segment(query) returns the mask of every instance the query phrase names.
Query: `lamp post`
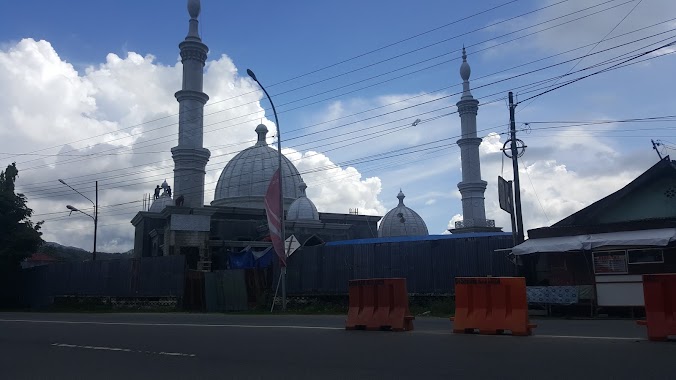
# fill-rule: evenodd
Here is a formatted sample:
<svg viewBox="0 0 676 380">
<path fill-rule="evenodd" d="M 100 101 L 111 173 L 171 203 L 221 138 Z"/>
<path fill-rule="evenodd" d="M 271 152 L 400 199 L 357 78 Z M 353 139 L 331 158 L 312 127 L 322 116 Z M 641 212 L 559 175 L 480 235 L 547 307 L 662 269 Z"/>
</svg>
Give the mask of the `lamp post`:
<svg viewBox="0 0 676 380">
<path fill-rule="evenodd" d="M 92 257 L 92 261 L 96 261 L 97 245 L 97 233 L 98 211 L 98 181 L 95 182 L 95 198 L 96 202 L 92 201 L 92 200 L 69 185 L 64 181 L 62 179 L 58 179 L 59 182 L 67 186 L 91 202 L 94 207 L 94 216 L 80 210 L 70 205 L 67 205 L 66 208 L 70 210 L 72 215 L 73 211 L 79 212 L 92 218 L 94 222 L 94 241 Z"/>
<path fill-rule="evenodd" d="M 281 139 L 280 129 L 276 110 L 271 98 L 262 84 L 261 84 L 252 70 L 247 69 L 247 74 L 258 84 L 265 94 L 271 104 L 273 112 L 275 118 L 277 138 L 278 158 L 279 180 L 279 191 L 280 213 L 280 237 L 282 242 L 285 242 L 284 204 L 283 201 L 283 183 L 282 162 Z M 282 310 L 286 310 L 286 268 L 285 266 L 281 268 L 282 282 Z M 281 254 L 286 254 L 286 251 Z"/>
</svg>

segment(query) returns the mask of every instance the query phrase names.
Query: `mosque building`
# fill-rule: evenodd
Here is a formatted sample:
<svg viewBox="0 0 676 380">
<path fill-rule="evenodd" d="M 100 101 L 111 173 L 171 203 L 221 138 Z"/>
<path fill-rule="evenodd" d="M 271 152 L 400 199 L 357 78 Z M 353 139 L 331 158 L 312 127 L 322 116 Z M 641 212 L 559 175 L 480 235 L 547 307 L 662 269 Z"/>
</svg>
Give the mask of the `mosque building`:
<svg viewBox="0 0 676 380">
<path fill-rule="evenodd" d="M 210 98 L 203 91 L 203 70 L 207 58 L 208 48 L 202 41 L 198 31 L 200 0 L 188 0 L 188 10 L 190 15 L 188 36 L 179 45 L 183 68 L 183 86 L 175 95 L 179 105 L 179 131 L 178 145 L 171 149 L 174 165 L 174 194 L 167 191 L 168 185 L 165 181 L 162 185 L 163 193 L 155 200 L 147 211 L 138 212 L 131 222 L 135 228 L 134 252 L 136 257 L 143 257 L 180 254 L 186 255 L 188 264 L 193 269 L 210 270 L 213 254 L 238 251 L 246 247 L 264 249 L 270 246 L 264 202 L 264 198 L 271 179 L 277 168 L 278 152 L 266 143 L 267 127 L 263 124 L 256 126 L 257 142 L 242 151 L 230 160 L 223 170 L 217 183 L 214 200 L 208 205 L 204 205 L 205 167 L 210 156 L 209 150 L 203 147 L 203 108 Z M 377 237 L 378 216 L 330 213 L 320 213 L 305 192 L 307 186 L 291 161 L 282 155 L 283 197 L 287 236 L 294 235 L 302 245 L 315 245 L 330 241 Z"/>
<path fill-rule="evenodd" d="M 162 185 L 163 194 L 156 198 L 148 210 L 138 212 L 131 221 L 135 228 L 134 252 L 136 257 L 145 257 L 184 254 L 191 269 L 210 271 L 214 255 L 238 252 L 246 247 L 262 250 L 271 247 L 264 200 L 271 179 L 278 166 L 278 152 L 266 143 L 268 128 L 262 124 L 256 126 L 257 142 L 233 157 L 222 170 L 216 186 L 214 200 L 208 205 L 204 205 L 205 168 L 211 152 L 203 146 L 203 108 L 210 98 L 203 91 L 203 73 L 208 51 L 199 34 L 198 19 L 200 12 L 200 0 L 188 0 L 188 9 L 190 17 L 188 35 L 179 45 L 183 68 L 182 88 L 174 95 L 179 104 L 179 122 L 178 145 L 171 149 L 174 165 L 174 192 L 168 191 L 166 180 Z M 419 214 L 404 204 L 405 194 L 399 191 L 398 204 L 383 217 L 320 212 L 306 193 L 307 186 L 299 172 L 290 160 L 282 155 L 283 197 L 286 236 L 294 235 L 303 246 L 319 245 L 328 242 L 360 239 L 400 237 L 404 236 L 423 237 L 429 234 L 426 224 Z M 481 178 L 478 146 L 481 142 L 476 133 L 476 118 L 479 102 L 472 97 L 469 86 L 470 69 L 463 47 L 463 61 L 460 71 L 463 82 L 463 95 L 457 104 L 461 121 L 462 138 L 457 142 L 461 149 L 462 169 L 462 181 L 457 185 L 461 193 L 464 219 L 451 233 L 496 232 L 502 230 L 485 218 L 484 193 L 487 184 Z"/>
</svg>

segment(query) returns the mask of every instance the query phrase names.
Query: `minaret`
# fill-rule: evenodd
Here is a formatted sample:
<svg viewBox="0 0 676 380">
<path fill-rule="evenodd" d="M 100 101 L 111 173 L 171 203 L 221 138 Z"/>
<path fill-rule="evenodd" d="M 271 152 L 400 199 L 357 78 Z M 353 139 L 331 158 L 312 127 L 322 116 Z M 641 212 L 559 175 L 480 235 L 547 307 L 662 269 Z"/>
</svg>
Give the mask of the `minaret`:
<svg viewBox="0 0 676 380">
<path fill-rule="evenodd" d="M 174 197 L 184 196 L 184 205 L 188 207 L 203 207 L 204 201 L 205 167 L 210 155 L 210 150 L 203 148 L 203 108 L 209 98 L 203 91 L 203 71 L 209 48 L 201 40 L 198 30 L 198 17 L 200 13 L 200 0 L 188 0 L 188 11 L 190 16 L 188 36 L 179 45 L 183 68 L 182 89 L 174 94 L 179 104 L 179 134 L 178 145 L 171 150 L 175 166 L 174 171 Z"/>
<path fill-rule="evenodd" d="M 486 219 L 484 200 L 484 193 L 488 182 L 481 180 L 479 149 L 482 139 L 477 136 L 477 124 L 476 119 L 479 101 L 475 100 L 470 91 L 469 81 L 471 70 L 467 60 L 465 48 L 463 46 L 462 55 L 463 60 L 460 70 L 460 75 L 463 80 L 463 92 L 460 101 L 456 103 L 461 121 L 461 138 L 456 142 L 461 149 L 462 181 L 457 185 L 462 197 L 463 222 L 461 228 L 470 232 L 482 230 L 489 226 Z"/>
</svg>

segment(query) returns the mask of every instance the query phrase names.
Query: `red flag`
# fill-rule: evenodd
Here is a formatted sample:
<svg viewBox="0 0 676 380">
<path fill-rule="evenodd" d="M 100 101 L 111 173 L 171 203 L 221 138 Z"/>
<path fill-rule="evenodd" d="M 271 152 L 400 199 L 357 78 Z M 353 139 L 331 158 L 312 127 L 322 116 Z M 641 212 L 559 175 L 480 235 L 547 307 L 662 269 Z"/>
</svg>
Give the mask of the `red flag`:
<svg viewBox="0 0 676 380">
<path fill-rule="evenodd" d="M 281 227 L 282 207 L 280 203 L 280 173 L 279 168 L 274 174 L 271 180 L 265 196 L 265 208 L 268 222 L 268 226 L 273 247 L 279 257 L 281 266 L 286 268 L 286 260 L 283 241 L 281 234 Z"/>
</svg>

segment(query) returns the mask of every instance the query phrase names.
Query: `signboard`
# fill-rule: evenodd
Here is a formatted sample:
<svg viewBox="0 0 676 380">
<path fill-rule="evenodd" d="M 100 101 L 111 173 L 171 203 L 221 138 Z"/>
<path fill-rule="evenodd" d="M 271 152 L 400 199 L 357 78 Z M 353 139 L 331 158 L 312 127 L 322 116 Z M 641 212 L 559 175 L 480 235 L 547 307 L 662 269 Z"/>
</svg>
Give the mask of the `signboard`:
<svg viewBox="0 0 676 380">
<path fill-rule="evenodd" d="M 290 257 L 301 245 L 295 236 L 296 235 L 292 235 L 286 239 L 285 242 L 286 257 Z"/>
<path fill-rule="evenodd" d="M 512 181 L 508 181 L 504 180 L 500 175 L 498 178 L 498 186 L 499 204 L 501 209 L 511 214 L 513 213 L 513 198 Z"/>
<path fill-rule="evenodd" d="M 626 251 L 608 251 L 604 252 L 593 252 L 593 260 L 594 272 L 597 274 L 624 274 L 628 273 L 627 260 Z"/>
</svg>

